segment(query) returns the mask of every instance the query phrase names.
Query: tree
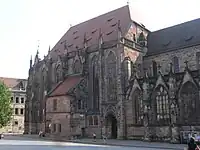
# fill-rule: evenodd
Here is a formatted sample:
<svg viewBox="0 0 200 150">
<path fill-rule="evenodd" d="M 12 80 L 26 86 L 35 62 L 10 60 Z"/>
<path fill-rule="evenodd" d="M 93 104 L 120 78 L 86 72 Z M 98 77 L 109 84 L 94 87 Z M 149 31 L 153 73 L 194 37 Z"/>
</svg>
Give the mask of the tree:
<svg viewBox="0 0 200 150">
<path fill-rule="evenodd" d="M 13 111 L 11 105 L 11 93 L 4 83 L 0 82 L 0 128 L 1 128 L 7 125 L 11 119 L 11 118 Z"/>
</svg>

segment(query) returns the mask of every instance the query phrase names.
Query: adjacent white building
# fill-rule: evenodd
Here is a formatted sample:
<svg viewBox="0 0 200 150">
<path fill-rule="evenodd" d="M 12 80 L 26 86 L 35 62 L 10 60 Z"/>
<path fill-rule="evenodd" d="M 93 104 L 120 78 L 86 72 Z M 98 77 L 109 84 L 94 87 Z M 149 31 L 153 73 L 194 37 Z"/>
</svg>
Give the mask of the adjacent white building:
<svg viewBox="0 0 200 150">
<path fill-rule="evenodd" d="M 13 110 L 13 115 L 11 120 L 8 126 L 5 127 L 0 129 L 0 132 L 7 133 L 17 133 L 22 134 L 24 131 L 24 119 L 25 109 L 26 93 L 26 89 L 27 81 L 26 79 L 22 79 L 10 78 L 0 77 L 0 81 L 4 82 L 5 85 L 8 86 L 11 91 L 11 98 Z"/>
</svg>

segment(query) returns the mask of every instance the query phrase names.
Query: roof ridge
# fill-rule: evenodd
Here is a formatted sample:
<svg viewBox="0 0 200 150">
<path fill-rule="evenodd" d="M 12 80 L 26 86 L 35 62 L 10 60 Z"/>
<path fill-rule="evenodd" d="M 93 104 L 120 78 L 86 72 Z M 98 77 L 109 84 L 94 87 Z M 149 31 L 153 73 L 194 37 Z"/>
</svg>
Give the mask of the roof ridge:
<svg viewBox="0 0 200 150">
<path fill-rule="evenodd" d="M 97 16 L 87 20 L 79 23 L 69 28 L 69 30 L 74 27 L 87 22 L 95 19 L 98 18 L 107 14 L 109 14 L 113 12 L 118 11 L 120 9 L 124 9 L 122 8 L 128 7 L 129 10 L 129 6 L 127 5 L 124 6 L 120 7 L 116 9 L 110 11 Z M 129 12 L 130 14 L 130 11 Z"/>
<path fill-rule="evenodd" d="M 194 20 L 187 21 L 174 25 L 172 25 L 168 27 L 164 28 L 154 31 L 150 32 L 153 33 L 154 33 L 162 31 L 168 29 L 177 27 L 182 25 L 185 24 L 197 21 L 198 20 L 200 20 L 200 18 L 196 18 L 198 19 L 192 19 Z"/>
<path fill-rule="evenodd" d="M 129 13 L 130 19 L 131 20 L 130 12 L 129 5 L 126 5 L 118 8 L 105 13 L 92 18 L 85 21 L 79 23 L 69 28 L 64 34 L 52 48 L 50 52 L 50 53 L 54 53 L 57 45 L 59 45 L 57 44 L 61 42 L 61 41 L 68 33 L 69 32 L 76 27 L 87 22 L 95 19 L 100 17 L 111 13 L 117 11 L 121 9 L 127 8 Z"/>
</svg>

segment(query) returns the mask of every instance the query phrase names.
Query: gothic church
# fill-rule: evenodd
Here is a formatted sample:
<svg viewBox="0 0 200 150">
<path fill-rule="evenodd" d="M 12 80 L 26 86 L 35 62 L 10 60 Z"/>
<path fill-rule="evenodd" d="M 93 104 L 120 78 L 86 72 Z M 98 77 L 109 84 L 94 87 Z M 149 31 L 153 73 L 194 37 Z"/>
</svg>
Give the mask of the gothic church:
<svg viewBox="0 0 200 150">
<path fill-rule="evenodd" d="M 30 65 L 27 89 L 27 96 L 25 116 L 25 133 L 35 134 L 42 130 L 50 136 L 58 138 L 70 138 L 74 136 L 91 137 L 94 132 L 99 139 L 104 134 L 109 138 L 155 140 L 178 142 L 183 139 L 186 133 L 192 130 L 198 134 L 200 130 L 199 104 L 200 82 L 200 19 L 194 20 L 153 32 L 149 31 L 145 26 L 136 22 L 131 19 L 129 7 L 125 6 L 112 11 L 87 21 L 71 27 L 43 59 L 40 59 L 37 51 L 34 62 L 30 61 Z"/>
</svg>

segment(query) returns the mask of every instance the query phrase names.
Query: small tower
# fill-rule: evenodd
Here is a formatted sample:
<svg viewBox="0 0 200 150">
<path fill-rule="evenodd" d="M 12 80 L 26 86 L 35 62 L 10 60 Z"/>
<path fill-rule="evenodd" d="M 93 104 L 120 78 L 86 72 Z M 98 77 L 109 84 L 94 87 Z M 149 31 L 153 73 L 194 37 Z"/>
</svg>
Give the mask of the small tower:
<svg viewBox="0 0 200 150">
<path fill-rule="evenodd" d="M 34 64 L 37 64 L 39 61 L 39 40 L 38 43 L 38 47 L 35 57 Z"/>
<path fill-rule="evenodd" d="M 31 54 L 30 63 L 30 69 L 32 66 L 32 56 Z"/>
</svg>

